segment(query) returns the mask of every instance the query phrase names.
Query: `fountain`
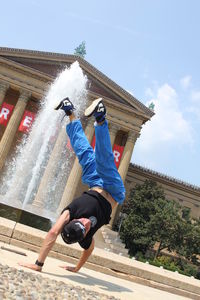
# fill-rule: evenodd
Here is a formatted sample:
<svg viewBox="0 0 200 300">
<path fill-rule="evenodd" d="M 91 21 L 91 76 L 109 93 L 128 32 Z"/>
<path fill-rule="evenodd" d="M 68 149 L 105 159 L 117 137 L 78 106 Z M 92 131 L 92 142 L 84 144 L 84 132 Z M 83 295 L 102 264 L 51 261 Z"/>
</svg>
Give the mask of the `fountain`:
<svg viewBox="0 0 200 300">
<path fill-rule="evenodd" d="M 33 223 L 37 223 L 35 216 L 39 216 L 43 218 L 54 222 L 57 217 L 56 211 L 62 196 L 73 161 L 73 153 L 67 146 L 68 138 L 65 132 L 66 121 L 62 120 L 64 112 L 60 111 L 55 111 L 54 108 L 59 101 L 67 96 L 72 99 L 76 110 L 76 115 L 79 116 L 83 111 L 85 107 L 87 93 L 86 88 L 87 79 L 77 61 L 69 67 L 63 70 L 51 85 L 45 97 L 41 102 L 40 108 L 31 130 L 18 147 L 15 156 L 7 165 L 0 187 L 0 215 L 13 219 L 22 219 L 23 215 L 30 220 L 32 215 L 34 220 Z"/>
</svg>

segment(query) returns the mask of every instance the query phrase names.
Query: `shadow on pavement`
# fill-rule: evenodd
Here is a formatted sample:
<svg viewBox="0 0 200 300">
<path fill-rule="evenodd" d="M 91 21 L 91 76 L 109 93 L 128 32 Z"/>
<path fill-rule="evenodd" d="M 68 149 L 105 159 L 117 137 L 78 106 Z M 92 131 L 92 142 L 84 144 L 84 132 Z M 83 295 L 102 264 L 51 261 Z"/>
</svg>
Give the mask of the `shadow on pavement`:
<svg viewBox="0 0 200 300">
<path fill-rule="evenodd" d="M 66 278 L 77 283 L 78 283 L 90 286 L 97 286 L 101 288 L 101 289 L 105 291 L 116 292 L 129 292 L 133 293 L 133 290 L 127 288 L 118 284 L 116 284 L 97 278 L 91 276 L 81 272 L 77 273 L 72 273 L 68 271 L 65 271 L 69 273 L 65 275 L 60 275 L 48 272 L 41 272 L 44 274 L 52 275 L 56 277 L 62 278 Z M 105 274 L 101 274 L 103 278 L 103 276 Z"/>
</svg>

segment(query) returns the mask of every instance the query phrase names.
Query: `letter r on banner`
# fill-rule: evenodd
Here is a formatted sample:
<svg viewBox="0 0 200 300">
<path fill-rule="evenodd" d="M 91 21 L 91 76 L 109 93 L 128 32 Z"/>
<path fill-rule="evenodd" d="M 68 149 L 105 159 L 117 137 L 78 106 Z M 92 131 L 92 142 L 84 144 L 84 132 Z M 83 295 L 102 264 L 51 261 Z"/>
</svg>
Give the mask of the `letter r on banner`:
<svg viewBox="0 0 200 300">
<path fill-rule="evenodd" d="M 117 168 L 119 167 L 120 161 L 123 153 L 124 147 L 125 146 L 120 146 L 116 144 L 114 144 L 113 149 L 114 160 Z M 92 148 L 95 149 L 95 136 L 94 134 L 91 144 Z"/>
<path fill-rule="evenodd" d="M 116 166 L 118 169 L 120 162 L 124 149 L 124 146 L 120 146 L 116 144 L 114 144 L 113 148 L 113 152 Z"/>
<path fill-rule="evenodd" d="M 7 124 L 11 116 L 14 106 L 5 102 L 4 102 L 1 107 L 0 110 L 0 124 L 5 125 L 3 126 L 7 126 Z"/>
</svg>

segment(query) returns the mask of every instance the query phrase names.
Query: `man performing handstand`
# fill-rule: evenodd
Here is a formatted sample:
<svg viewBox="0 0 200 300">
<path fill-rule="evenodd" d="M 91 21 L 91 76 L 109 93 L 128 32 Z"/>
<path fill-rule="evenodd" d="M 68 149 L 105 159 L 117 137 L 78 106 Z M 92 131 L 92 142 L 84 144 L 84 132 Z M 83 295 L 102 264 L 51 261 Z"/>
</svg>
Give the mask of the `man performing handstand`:
<svg viewBox="0 0 200 300">
<path fill-rule="evenodd" d="M 83 183 L 88 185 L 90 189 L 79 197 L 73 200 L 62 212 L 55 225 L 51 228 L 46 237 L 40 250 L 38 258 L 34 264 L 20 263 L 20 265 L 37 271 L 41 271 L 45 260 L 49 252 L 53 246 L 59 233 L 67 244 L 78 242 L 84 250 L 76 266 L 74 267 L 66 266 L 65 269 L 74 272 L 78 272 L 91 254 L 94 248 L 94 241 L 93 236 L 98 229 L 104 225 L 109 223 L 111 216 L 112 210 L 118 203 L 122 204 L 125 197 L 125 190 L 124 185 L 115 165 L 110 139 L 107 120 L 105 119 L 106 113 L 106 109 L 101 98 L 94 100 L 92 104 L 85 110 L 85 117 L 94 116 L 96 120 L 95 125 L 95 131 L 96 143 L 94 152 L 85 135 L 80 120 L 76 119 L 74 112 L 74 106 L 69 99 L 65 97 L 55 109 L 62 109 L 69 118 L 71 122 L 65 128 L 70 139 L 71 145 L 75 153 L 78 158 L 82 168 L 82 179 Z"/>
</svg>

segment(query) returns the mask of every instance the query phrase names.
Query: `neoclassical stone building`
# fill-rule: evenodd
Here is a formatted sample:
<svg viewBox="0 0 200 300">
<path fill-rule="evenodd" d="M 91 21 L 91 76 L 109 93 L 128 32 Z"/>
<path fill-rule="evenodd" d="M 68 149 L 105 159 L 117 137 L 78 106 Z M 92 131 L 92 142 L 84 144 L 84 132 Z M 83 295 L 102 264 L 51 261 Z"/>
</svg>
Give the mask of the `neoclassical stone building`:
<svg viewBox="0 0 200 300">
<path fill-rule="evenodd" d="M 85 60 L 78 56 L 45 52 L 6 48 L 0 48 L 0 171 L 4 170 L 6 160 L 15 152 L 16 147 L 20 142 L 27 129 L 31 124 L 38 110 L 40 102 L 44 95 L 50 83 L 55 79 L 57 74 L 66 66 L 70 66 L 73 62 L 78 61 L 83 71 L 87 76 L 88 80 L 88 104 L 94 99 L 99 97 L 103 97 L 107 108 L 107 116 L 110 126 L 110 136 L 114 151 L 119 172 L 126 185 L 127 191 L 136 184 L 150 178 L 162 184 L 168 197 L 177 200 L 185 206 L 191 208 L 192 212 L 194 216 L 200 216 L 199 206 L 200 204 L 200 188 L 189 185 L 135 165 L 130 164 L 131 158 L 136 140 L 139 138 L 141 129 L 144 124 L 155 114 L 148 108 Z M 60 210 L 84 189 L 86 188 L 81 185 L 81 169 L 77 160 L 75 159 L 59 204 L 58 210 Z M 92 122 L 88 122 L 85 128 L 85 132 L 90 142 L 92 142 L 94 131 Z M 34 203 L 40 206 L 40 199 L 38 192 Z M 114 211 L 112 218 L 111 223 L 112 224 L 118 211 Z"/>
<path fill-rule="evenodd" d="M 131 163 L 129 167 L 125 182 L 126 184 L 127 194 L 129 194 L 130 189 L 137 184 L 142 184 L 146 180 L 152 180 L 156 182 L 163 187 L 167 199 L 172 199 L 179 203 L 182 206 L 190 210 L 191 214 L 194 218 L 200 218 L 200 187 L 190 184 L 166 175 L 160 173 Z"/>
</svg>

